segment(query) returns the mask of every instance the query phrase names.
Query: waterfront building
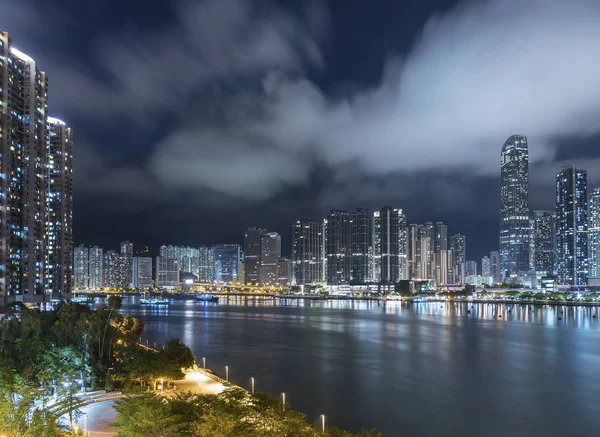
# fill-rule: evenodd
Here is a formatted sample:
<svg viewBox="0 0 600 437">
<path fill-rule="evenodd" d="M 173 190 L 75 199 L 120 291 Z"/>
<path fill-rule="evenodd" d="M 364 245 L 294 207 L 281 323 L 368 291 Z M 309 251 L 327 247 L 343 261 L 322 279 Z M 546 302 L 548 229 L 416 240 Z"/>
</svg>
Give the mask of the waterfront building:
<svg viewBox="0 0 600 437">
<path fill-rule="evenodd" d="M 370 215 L 368 210 L 364 208 L 358 208 L 351 215 L 351 279 L 353 283 L 363 284 L 369 281 L 369 250 L 371 246 L 371 230 Z"/>
<path fill-rule="evenodd" d="M 140 288 L 144 289 L 151 288 L 153 284 L 152 279 L 153 270 L 152 259 L 151 257 L 133 257 L 133 263 L 132 276 L 133 288 Z"/>
<path fill-rule="evenodd" d="M 157 256 L 156 259 L 156 287 L 163 289 L 175 289 L 179 287 L 180 279 L 180 272 L 179 259 L 161 256 Z"/>
<path fill-rule="evenodd" d="M 500 256 L 499 251 L 490 251 L 490 255 L 491 275 L 494 283 L 501 283 L 502 279 L 500 261 Z"/>
<path fill-rule="evenodd" d="M 199 275 L 200 256 L 199 249 L 190 247 L 189 246 L 185 247 L 181 246 L 164 245 L 160 247 L 159 252 L 160 256 L 172 258 L 176 258 L 179 262 L 179 266 L 182 272 L 194 274 L 195 276 Z"/>
<path fill-rule="evenodd" d="M 59 120 L 48 116 L 48 80 L 46 74 L 38 69 L 36 62 L 32 58 L 13 47 L 7 32 L 0 30 L 0 176 L 0 272 L 0 303 L 21 300 L 29 302 L 41 302 L 53 297 L 68 297 L 72 284 L 72 206 L 71 179 L 72 173 L 71 130 Z"/>
<path fill-rule="evenodd" d="M 95 291 L 101 289 L 104 285 L 104 275 L 103 271 L 104 267 L 104 258 L 103 249 L 96 246 L 89 248 L 89 288 Z"/>
<path fill-rule="evenodd" d="M 500 205 L 500 254 L 501 270 L 503 277 L 517 277 L 529 273 L 530 235 L 529 208 L 529 163 L 527 138 L 520 135 L 512 135 L 503 145 L 501 155 L 501 182 Z"/>
<path fill-rule="evenodd" d="M 493 278 L 490 259 L 487 255 L 482 258 L 481 264 L 482 266 L 481 271 L 481 275 L 485 277 L 491 277 Z"/>
<path fill-rule="evenodd" d="M 89 286 L 89 248 L 85 247 L 83 244 L 74 248 L 73 264 L 74 268 L 73 281 L 73 288 L 76 290 L 86 290 Z"/>
<path fill-rule="evenodd" d="M 450 242 L 451 249 L 453 253 L 455 265 L 454 266 L 454 273 L 455 283 L 461 284 L 465 284 L 466 274 L 466 237 L 460 234 L 456 234 L 451 237 Z"/>
<path fill-rule="evenodd" d="M 437 222 L 435 226 L 435 238 L 434 249 L 436 253 L 443 250 L 448 250 L 448 246 L 447 227 L 443 222 Z"/>
<path fill-rule="evenodd" d="M 45 280 L 45 292 L 57 296 L 67 295 L 71 292 L 72 280 L 72 255 L 73 251 L 72 218 L 72 131 L 63 121 L 47 116 L 47 124 L 49 137 L 45 153 Z"/>
<path fill-rule="evenodd" d="M 286 258 L 280 258 L 278 261 L 278 285 L 281 287 L 287 287 L 291 285 L 293 279 L 292 276 L 292 263 L 290 259 Z"/>
<path fill-rule="evenodd" d="M 556 177 L 556 236 L 557 240 L 556 261 L 558 280 L 559 284 L 575 286 L 586 285 L 588 277 L 588 258 L 587 179 L 587 172 L 571 165 L 562 168 Z"/>
<path fill-rule="evenodd" d="M 292 259 L 294 279 L 297 285 L 301 285 L 318 283 L 324 281 L 324 228 L 323 223 L 309 219 L 300 219 L 293 226 Z"/>
<path fill-rule="evenodd" d="M 352 252 L 351 245 L 351 222 L 350 215 L 347 211 L 339 210 L 332 210 L 327 218 L 326 237 L 326 276 L 328 285 L 335 285 L 348 284 L 351 279 L 351 256 Z"/>
<path fill-rule="evenodd" d="M 539 276 L 548 276 L 553 274 L 555 265 L 554 256 L 556 247 L 555 240 L 555 215 L 548 211 L 536 210 L 532 212 L 532 249 L 531 254 L 533 261 L 533 271 Z"/>
<path fill-rule="evenodd" d="M 381 211 L 374 211 L 371 222 L 372 231 L 371 229 L 372 238 L 369 265 L 370 272 L 369 277 L 371 282 L 378 283 L 381 281 L 381 239 L 382 235 L 381 224 Z"/>
<path fill-rule="evenodd" d="M 437 284 L 453 284 L 456 282 L 454 273 L 455 265 L 454 254 L 452 250 L 441 250 L 435 253 L 435 266 L 436 264 L 435 279 Z"/>
<path fill-rule="evenodd" d="M 214 251 L 213 247 L 203 246 L 198 249 L 199 255 L 199 269 L 198 276 L 199 282 L 204 283 L 212 283 L 215 279 Z"/>
<path fill-rule="evenodd" d="M 117 252 L 113 250 L 109 250 L 104 252 L 104 261 L 103 270 L 104 280 L 103 278 L 104 287 L 114 288 L 118 287 L 119 265 Z"/>
<path fill-rule="evenodd" d="M 121 288 L 130 288 L 132 285 L 132 275 L 133 253 L 133 244 L 129 241 L 125 241 L 120 243 L 120 251 L 117 256 L 116 261 L 116 272 L 115 270 L 116 287 Z"/>
<path fill-rule="evenodd" d="M 380 209 L 381 231 L 381 265 L 380 282 L 394 284 L 403 279 L 407 279 L 407 256 L 406 252 L 407 244 L 406 218 L 401 209 L 387 206 Z"/>
<path fill-rule="evenodd" d="M 281 236 L 275 232 L 268 232 L 263 234 L 260 240 L 260 260 L 259 281 L 261 286 L 276 286 L 279 282 L 279 272 L 278 274 L 279 260 L 281 257 Z"/>
<path fill-rule="evenodd" d="M 465 268 L 465 274 L 468 276 L 475 276 L 478 274 L 477 271 L 477 262 L 475 261 L 466 261 Z"/>
<path fill-rule="evenodd" d="M 589 218 L 588 233 L 589 273 L 589 278 L 600 278 L 600 187 L 593 189 L 589 199 Z"/>
<path fill-rule="evenodd" d="M 215 275 L 215 279 L 217 282 L 229 284 L 234 283 L 238 280 L 238 263 L 241 259 L 240 246 L 237 244 L 219 244 L 214 247 Z"/>
<path fill-rule="evenodd" d="M 244 283 L 250 285 L 258 285 L 260 282 L 261 254 L 261 240 L 263 236 L 267 232 L 265 229 L 255 228 L 250 228 L 246 230 L 244 237 Z"/>
</svg>

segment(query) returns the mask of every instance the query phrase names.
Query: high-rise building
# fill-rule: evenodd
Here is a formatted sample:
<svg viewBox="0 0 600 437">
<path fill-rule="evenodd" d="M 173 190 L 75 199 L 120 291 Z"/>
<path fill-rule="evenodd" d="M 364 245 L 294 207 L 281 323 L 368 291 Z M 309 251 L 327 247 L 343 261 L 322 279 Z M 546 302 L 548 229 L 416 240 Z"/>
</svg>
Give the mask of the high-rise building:
<svg viewBox="0 0 600 437">
<path fill-rule="evenodd" d="M 386 206 L 380 210 L 381 230 L 381 268 L 380 281 L 383 283 L 396 283 L 400 280 L 407 279 L 407 259 L 406 249 L 407 245 L 406 224 L 406 218 L 401 209 Z"/>
<path fill-rule="evenodd" d="M 281 287 L 288 287 L 292 282 L 292 264 L 290 259 L 286 258 L 280 258 L 278 261 L 278 274 L 279 278 L 278 285 Z"/>
<path fill-rule="evenodd" d="M 481 275 L 485 277 L 493 277 L 492 272 L 490 258 L 487 256 L 483 256 L 481 264 L 482 264 Z"/>
<path fill-rule="evenodd" d="M 502 275 L 510 277 L 521 276 L 529 272 L 530 234 L 529 209 L 529 166 L 527 138 L 520 135 L 513 135 L 507 140 L 502 148 L 501 157 L 500 251 Z"/>
<path fill-rule="evenodd" d="M 223 283 L 235 283 L 238 279 L 238 263 L 241 259 L 240 246 L 237 244 L 219 244 L 214 247 L 215 277 L 215 281 Z"/>
<path fill-rule="evenodd" d="M 370 258 L 370 281 L 378 284 L 381 280 L 381 242 L 382 233 L 381 224 L 381 211 L 374 211 L 373 214 L 371 223 L 372 227 L 372 240 Z"/>
<path fill-rule="evenodd" d="M 455 284 L 456 281 L 454 273 L 455 265 L 454 255 L 452 250 L 441 250 L 435 253 L 435 266 L 436 264 L 435 279 L 438 284 Z"/>
<path fill-rule="evenodd" d="M 116 260 L 116 272 L 115 270 L 116 287 L 121 288 L 130 288 L 132 285 L 132 275 L 133 253 L 133 244 L 129 241 L 125 241 L 120 243 L 120 250 Z"/>
<path fill-rule="evenodd" d="M 436 266 L 434 253 L 435 241 L 435 234 L 433 224 L 429 222 L 424 225 L 411 224 L 407 228 L 406 236 L 407 240 L 406 252 L 408 277 L 411 279 L 418 279 L 423 280 L 430 279 L 434 279 Z"/>
<path fill-rule="evenodd" d="M 435 236 L 434 249 L 436 253 L 442 250 L 448 250 L 448 245 L 447 226 L 442 222 L 437 222 L 435 226 Z"/>
<path fill-rule="evenodd" d="M 299 285 L 319 283 L 324 281 L 324 230 L 323 223 L 309 219 L 300 219 L 293 226 L 292 258 L 294 281 Z"/>
<path fill-rule="evenodd" d="M 326 255 L 327 283 L 331 285 L 348 284 L 351 279 L 351 256 L 352 252 L 351 245 L 351 222 L 350 215 L 347 211 L 339 210 L 332 210 L 327 218 L 326 238 Z"/>
<path fill-rule="evenodd" d="M 200 283 L 209 283 L 214 281 L 215 279 L 214 275 L 215 271 L 214 258 L 214 248 L 206 246 L 203 246 L 198 249 L 199 251 L 199 271 L 198 275 Z"/>
<path fill-rule="evenodd" d="M 591 194 L 589 201 L 589 221 L 588 230 L 589 236 L 588 240 L 589 266 L 589 277 L 600 278 L 600 187 L 594 189 Z"/>
<path fill-rule="evenodd" d="M 260 281 L 261 251 L 261 239 L 267 231 L 265 229 L 255 228 L 248 228 L 244 235 L 244 283 L 251 285 L 258 285 Z"/>
<path fill-rule="evenodd" d="M 466 261 L 465 268 L 465 275 L 468 276 L 475 276 L 478 274 L 477 271 L 477 262 L 475 261 Z"/>
<path fill-rule="evenodd" d="M 156 259 L 156 285 L 158 288 L 169 289 L 174 289 L 179 287 L 180 279 L 180 272 L 179 259 L 161 256 L 157 256 Z"/>
<path fill-rule="evenodd" d="M 54 293 L 58 297 L 70 293 L 73 256 L 71 230 L 72 205 L 71 200 L 71 132 L 56 119 L 48 118 L 48 81 L 45 73 L 40 71 L 32 58 L 13 47 L 7 32 L 0 31 L 0 176 L 0 263 L 0 301 L 6 302 L 16 300 L 38 302 L 46 300 Z"/>
<path fill-rule="evenodd" d="M 500 255 L 498 251 L 491 251 L 490 255 L 491 275 L 493 279 L 494 283 L 501 283 L 502 279 L 500 263 Z"/>
<path fill-rule="evenodd" d="M 566 166 L 556 175 L 556 202 L 557 274 L 559 283 L 573 286 L 586 285 L 588 277 L 588 257 L 587 180 L 587 172 L 572 166 Z"/>
<path fill-rule="evenodd" d="M 451 249 L 453 253 L 455 262 L 454 271 L 455 282 L 459 284 L 464 284 L 466 277 L 466 237 L 460 234 L 456 234 L 451 237 L 450 242 Z"/>
<path fill-rule="evenodd" d="M 74 248 L 74 257 L 73 264 L 74 268 L 73 277 L 73 288 L 76 290 L 86 290 L 89 286 L 89 248 L 85 247 L 83 244 Z"/>
<path fill-rule="evenodd" d="M 104 280 L 103 278 L 104 287 L 114 288 L 119 287 L 119 265 L 118 256 L 117 252 L 113 250 L 109 250 L 104 252 L 104 257 L 103 270 Z"/>
<path fill-rule="evenodd" d="M 371 232 L 370 215 L 367 209 L 363 208 L 358 208 L 351 215 L 351 276 L 352 282 L 356 283 L 363 284 L 369 281 L 369 249 L 371 246 Z"/>
<path fill-rule="evenodd" d="M 103 249 L 96 246 L 89 249 L 89 288 L 93 290 L 97 290 L 101 289 L 104 285 L 104 275 L 103 271 L 104 267 L 104 258 Z"/>
<path fill-rule="evenodd" d="M 132 280 L 134 288 L 141 288 L 146 289 L 152 287 L 152 257 L 133 257 Z"/>
<path fill-rule="evenodd" d="M 72 130 L 63 122 L 55 118 L 47 117 L 49 140 L 46 147 L 45 168 L 45 272 L 46 293 L 65 295 L 70 292 L 72 281 L 72 251 L 73 247 L 72 236 Z"/>
<path fill-rule="evenodd" d="M 281 257 L 281 238 L 279 234 L 274 232 L 268 232 L 263 234 L 260 240 L 260 260 L 259 281 L 261 286 L 277 286 L 279 282 L 279 276 L 278 272 L 279 260 Z"/>
<path fill-rule="evenodd" d="M 190 247 L 186 247 L 167 245 L 169 246 L 164 245 L 159 248 L 159 255 L 163 257 L 174 258 L 178 260 L 181 271 L 185 273 L 191 273 L 197 276 L 199 275 L 199 266 L 200 262 L 199 259 L 200 255 L 198 249 Z"/>
<path fill-rule="evenodd" d="M 531 254 L 533 261 L 533 269 L 537 275 L 545 276 L 552 275 L 554 271 L 555 235 L 555 218 L 554 214 L 548 211 L 537 210 L 532 212 L 532 249 Z"/>
</svg>

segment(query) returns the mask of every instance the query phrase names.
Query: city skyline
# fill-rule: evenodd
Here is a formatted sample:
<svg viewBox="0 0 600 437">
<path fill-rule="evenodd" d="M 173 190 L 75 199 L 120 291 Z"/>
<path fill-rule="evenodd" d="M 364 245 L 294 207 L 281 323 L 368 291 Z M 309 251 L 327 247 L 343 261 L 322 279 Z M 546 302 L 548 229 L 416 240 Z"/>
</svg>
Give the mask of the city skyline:
<svg viewBox="0 0 600 437">
<path fill-rule="evenodd" d="M 213 244 L 238 241 L 237 235 L 249 226 L 259 226 L 281 233 L 284 252 L 290 253 L 291 223 L 299 217 L 323 217 L 331 209 L 353 210 L 358 204 L 372 211 L 389 203 L 405 210 L 411 223 L 423 223 L 437 218 L 468 237 L 474 260 L 486 255 L 497 241 L 498 199 L 489 193 L 499 193 L 498 145 L 514 132 L 528 136 L 530 155 L 530 210 L 554 210 L 554 174 L 567 163 L 589 170 L 589 187 L 600 186 L 599 128 L 592 103 L 598 100 L 591 55 L 583 56 L 597 32 L 593 17 L 600 16 L 600 6 L 587 2 L 583 8 L 571 8 L 563 2 L 549 0 L 541 11 L 539 2 L 483 2 L 479 7 L 459 1 L 387 2 L 376 7 L 365 2 L 306 2 L 306 10 L 278 1 L 270 14 L 253 2 L 227 0 L 228 11 L 238 11 L 240 29 L 274 28 L 273 39 L 259 39 L 247 49 L 251 53 L 271 53 L 267 48 L 281 47 L 276 57 L 258 57 L 250 70 L 238 49 L 231 19 L 217 7 L 220 2 L 206 2 L 202 15 L 197 5 L 171 5 L 158 11 L 135 1 L 119 9 L 125 20 L 140 23 L 137 31 L 116 23 L 110 30 L 102 28 L 114 5 L 111 1 L 91 9 L 88 5 L 60 12 L 36 0 L 7 0 L 0 26 L 10 32 L 17 47 L 43 65 L 51 79 L 52 111 L 76 131 L 74 179 L 74 234 L 76 243 L 115 246 L 126 237 L 140 245 L 181 244 Z M 213 36 L 203 39 L 187 23 L 186 16 L 200 16 L 223 29 L 226 59 L 211 51 Z M 563 62 L 582 66 L 568 74 L 540 68 L 557 55 L 553 43 L 560 47 Z M 489 41 L 486 59 L 474 58 L 464 41 Z M 180 56 L 182 68 L 176 72 L 177 88 L 171 87 L 167 56 Z M 143 52 L 144 45 L 153 46 L 151 29 L 158 31 L 163 42 L 152 57 Z M 488 17 L 503 15 L 508 27 L 500 36 Z M 197 73 L 196 59 L 207 59 L 197 84 L 181 73 Z M 543 44 L 525 32 L 532 27 L 549 31 Z M 183 37 L 195 42 L 187 54 L 176 41 Z M 256 131 L 249 132 L 246 114 L 256 114 Z M 246 142 L 247 135 L 264 138 L 263 147 Z M 210 153 L 207 145 L 219 142 L 224 153 Z M 340 141 L 328 125 L 352 136 Z M 550 30 L 560 26 L 562 37 L 558 43 Z M 512 65 L 510 81 L 502 72 L 507 62 Z M 347 107 L 355 123 L 347 123 L 342 108 Z M 535 88 L 528 88 L 531 77 L 541 77 Z M 190 150 L 184 149 L 189 134 L 195 139 Z M 221 182 L 211 168 L 229 176 Z M 277 127 L 294 134 L 282 139 Z M 193 170 L 188 169 L 179 157 L 186 156 Z M 239 131 L 230 127 L 239 115 Z M 214 89 L 215 95 L 203 94 L 202 89 Z M 191 127 L 182 114 L 192 114 Z M 163 171 L 167 162 L 177 171 Z M 288 100 L 287 111 L 277 103 Z M 557 23 L 555 17 L 571 17 Z M 293 121 L 307 120 L 304 127 Z M 403 97 L 395 101 L 398 89 Z"/>
</svg>

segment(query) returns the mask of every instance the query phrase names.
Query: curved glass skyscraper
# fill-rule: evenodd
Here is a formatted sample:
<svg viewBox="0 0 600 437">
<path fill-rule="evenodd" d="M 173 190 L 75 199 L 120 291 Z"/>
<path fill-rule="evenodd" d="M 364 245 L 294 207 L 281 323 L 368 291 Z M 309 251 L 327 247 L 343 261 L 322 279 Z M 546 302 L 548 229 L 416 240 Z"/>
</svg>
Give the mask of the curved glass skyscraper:
<svg viewBox="0 0 600 437">
<path fill-rule="evenodd" d="M 520 135 L 513 135 L 507 140 L 502 148 L 501 157 L 501 194 L 500 217 L 500 263 L 503 277 L 518 276 L 529 272 L 530 234 L 530 223 L 528 199 L 529 175 L 527 138 Z"/>
</svg>

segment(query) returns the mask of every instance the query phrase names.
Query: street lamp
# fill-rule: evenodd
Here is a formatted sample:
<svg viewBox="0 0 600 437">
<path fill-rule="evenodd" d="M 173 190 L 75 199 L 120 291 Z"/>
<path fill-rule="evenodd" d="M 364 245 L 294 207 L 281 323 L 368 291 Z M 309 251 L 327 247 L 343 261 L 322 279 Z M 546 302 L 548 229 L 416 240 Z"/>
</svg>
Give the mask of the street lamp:
<svg viewBox="0 0 600 437">
<path fill-rule="evenodd" d="M 253 377 L 249 378 L 251 379 L 251 393 L 254 394 L 255 390 L 255 378 Z"/>
<path fill-rule="evenodd" d="M 206 369 L 206 359 L 207 358 L 203 357 L 202 356 L 203 368 Z"/>
<path fill-rule="evenodd" d="M 84 435 L 87 435 L 88 431 L 87 423 L 88 413 L 84 413 Z"/>
<path fill-rule="evenodd" d="M 229 382 L 228 378 L 229 372 L 228 366 L 225 366 L 226 376 L 226 381 Z"/>
<path fill-rule="evenodd" d="M 283 412 L 285 412 L 286 396 L 286 394 L 284 393 L 282 393 L 282 406 Z"/>
<path fill-rule="evenodd" d="M 324 435 L 325 432 L 325 416 L 323 413 L 320 417 L 322 422 L 322 431 Z"/>
</svg>

